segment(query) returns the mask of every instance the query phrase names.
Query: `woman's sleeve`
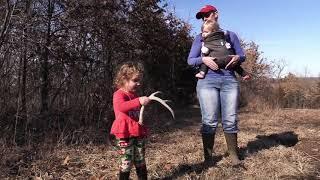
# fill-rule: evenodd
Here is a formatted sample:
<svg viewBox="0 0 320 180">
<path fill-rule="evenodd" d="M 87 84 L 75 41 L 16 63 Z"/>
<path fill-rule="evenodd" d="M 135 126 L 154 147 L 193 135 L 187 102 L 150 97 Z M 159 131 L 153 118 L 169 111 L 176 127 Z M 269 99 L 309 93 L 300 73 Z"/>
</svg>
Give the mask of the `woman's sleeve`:
<svg viewBox="0 0 320 180">
<path fill-rule="evenodd" d="M 240 41 L 238 37 L 234 32 L 230 32 L 230 40 L 232 44 L 236 54 L 240 56 L 240 62 L 244 62 L 246 58 L 243 48 L 242 49 Z"/>
<path fill-rule="evenodd" d="M 141 106 L 139 99 L 140 98 L 137 98 L 127 101 L 124 96 L 120 93 L 115 93 L 113 97 L 113 102 L 114 110 L 120 111 L 121 112 L 126 113 L 130 110 Z"/>
<path fill-rule="evenodd" d="M 202 47 L 201 40 L 201 36 L 200 34 L 196 36 L 194 41 L 193 42 L 191 49 L 189 53 L 188 60 L 188 64 L 194 67 L 199 66 L 201 63 L 202 65 L 201 50 L 201 45 Z"/>
</svg>

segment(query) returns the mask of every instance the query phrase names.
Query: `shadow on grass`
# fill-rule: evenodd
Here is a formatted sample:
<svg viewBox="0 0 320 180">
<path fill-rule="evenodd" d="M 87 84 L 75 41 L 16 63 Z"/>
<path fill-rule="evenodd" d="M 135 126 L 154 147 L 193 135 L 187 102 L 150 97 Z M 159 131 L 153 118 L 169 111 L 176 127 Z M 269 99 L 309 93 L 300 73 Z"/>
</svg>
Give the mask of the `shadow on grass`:
<svg viewBox="0 0 320 180">
<path fill-rule="evenodd" d="M 200 174 L 209 168 L 215 166 L 215 164 L 221 160 L 222 160 L 223 156 L 219 155 L 221 156 L 214 156 L 214 160 L 213 161 L 214 163 L 207 165 L 209 164 L 205 164 L 202 162 L 194 164 L 184 164 L 180 165 L 173 170 L 172 172 L 168 173 L 168 175 L 162 178 L 159 179 L 163 180 L 167 180 L 176 179 L 179 177 L 189 173 L 195 172 L 196 174 Z"/>
<path fill-rule="evenodd" d="M 286 147 L 291 147 L 297 144 L 298 142 L 298 135 L 292 131 L 288 131 L 280 133 L 276 133 L 269 135 L 258 135 L 256 136 L 257 140 L 249 141 L 246 147 L 242 148 L 239 149 L 240 157 L 243 159 L 251 154 L 257 153 L 257 152 L 265 149 L 269 149 L 277 146 L 282 145 Z"/>
<path fill-rule="evenodd" d="M 256 137 L 257 139 L 253 141 L 248 142 L 247 146 L 245 148 L 241 148 L 239 149 L 240 157 L 243 161 L 243 159 L 251 154 L 257 153 L 257 152 L 262 150 L 267 149 L 281 145 L 285 146 L 286 147 L 290 147 L 296 145 L 298 141 L 298 135 L 296 134 L 292 131 L 288 131 L 288 132 L 277 133 L 269 135 L 257 135 Z M 204 171 L 211 167 L 215 166 L 215 164 L 209 165 L 211 166 L 206 166 L 202 163 L 199 163 L 195 164 L 184 164 L 180 165 L 171 172 L 167 174 L 169 174 L 169 175 L 161 179 L 167 180 L 172 179 L 177 179 L 177 178 L 189 173 L 194 172 L 198 174 L 200 174 Z M 219 156 L 214 159 L 216 163 L 220 161 L 223 157 L 224 156 Z"/>
</svg>

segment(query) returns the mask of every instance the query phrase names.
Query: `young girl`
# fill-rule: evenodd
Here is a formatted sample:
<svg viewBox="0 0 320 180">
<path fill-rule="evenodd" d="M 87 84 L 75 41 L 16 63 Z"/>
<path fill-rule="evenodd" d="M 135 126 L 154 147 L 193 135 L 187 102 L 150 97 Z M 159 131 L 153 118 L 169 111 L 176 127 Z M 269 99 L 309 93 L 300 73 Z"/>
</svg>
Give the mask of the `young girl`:
<svg viewBox="0 0 320 180">
<path fill-rule="evenodd" d="M 120 163 L 120 172 L 119 179 L 129 179 L 131 169 L 133 164 L 135 166 L 137 175 L 139 180 L 147 180 L 147 171 L 145 159 L 145 138 L 147 135 L 147 128 L 142 125 L 138 123 L 140 109 L 141 105 L 146 105 L 151 101 L 147 96 L 137 97 L 136 92 L 140 86 L 141 81 L 143 73 L 143 67 L 140 63 L 128 62 L 121 66 L 115 78 L 115 85 L 117 89 L 113 96 L 113 105 L 114 109 L 115 117 L 111 130 L 111 135 L 114 135 L 116 139 L 116 145 L 119 149 Z"/>
</svg>

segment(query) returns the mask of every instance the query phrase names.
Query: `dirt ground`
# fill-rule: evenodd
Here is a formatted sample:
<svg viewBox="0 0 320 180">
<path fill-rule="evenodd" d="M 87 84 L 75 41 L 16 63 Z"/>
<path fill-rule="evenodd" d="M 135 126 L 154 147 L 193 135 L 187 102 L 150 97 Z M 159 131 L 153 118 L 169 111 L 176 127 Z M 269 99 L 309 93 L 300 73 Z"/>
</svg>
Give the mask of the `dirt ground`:
<svg viewBox="0 0 320 180">
<path fill-rule="evenodd" d="M 225 155 L 226 147 L 221 126 L 217 134 L 214 148 L 215 152 L 216 165 L 209 167 L 202 166 L 202 145 L 199 131 L 200 125 L 200 110 L 196 108 L 186 108 L 176 112 L 176 121 L 170 120 L 169 114 L 164 114 L 154 119 L 152 131 L 147 146 L 147 162 L 149 179 L 278 179 L 320 179 L 320 110 L 298 109 L 269 110 L 262 112 L 256 112 L 240 111 L 239 115 L 240 123 L 239 141 L 240 153 L 244 164 L 243 168 L 231 168 L 229 159 Z M 45 144 L 34 147 L 9 147 L 0 142 L 1 157 L 0 168 L 0 179 L 100 179 L 117 179 L 118 166 L 116 152 L 104 141 L 98 142 L 94 142 L 84 145 Z M 131 172 L 131 179 L 137 179 L 134 168 Z M 85 134 L 88 132 L 84 131 L 79 134 Z"/>
</svg>

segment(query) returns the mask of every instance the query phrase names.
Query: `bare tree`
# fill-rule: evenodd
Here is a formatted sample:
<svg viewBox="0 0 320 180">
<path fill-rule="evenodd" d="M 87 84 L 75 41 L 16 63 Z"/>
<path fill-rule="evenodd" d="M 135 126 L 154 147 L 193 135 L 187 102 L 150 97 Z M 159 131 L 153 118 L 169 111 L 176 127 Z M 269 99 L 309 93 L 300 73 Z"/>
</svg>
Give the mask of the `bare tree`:
<svg viewBox="0 0 320 180">
<path fill-rule="evenodd" d="M 13 12 L 14 12 L 17 1 L 15 1 L 12 5 L 10 1 L 11 0 L 7 0 L 6 2 L 6 6 L 7 6 L 5 15 L 4 20 L 1 26 L 0 39 L 0 48 L 1 48 L 5 40 L 6 35 L 9 27 Z"/>
<path fill-rule="evenodd" d="M 42 131 L 55 133 L 59 133 L 66 129 L 74 130 L 83 127 L 96 127 L 106 129 L 111 125 L 114 117 L 112 109 L 113 77 L 118 65 L 129 60 L 139 61 L 145 64 L 147 69 L 145 77 L 152 82 L 145 85 L 143 90 L 145 94 L 155 90 L 162 90 L 174 97 L 167 97 L 171 99 L 180 95 L 182 84 L 184 93 L 194 91 L 193 73 L 185 62 L 193 38 L 189 35 L 190 26 L 172 14 L 166 12 L 159 0 L 127 1 L 97 1 L 93 0 L 83 1 L 72 0 L 68 1 L 56 0 L 19 0 L 17 1 L 1 1 L 0 8 L 7 11 L 0 12 L 0 16 L 4 19 L 0 30 L 1 34 L 0 61 L 0 106 L 0 116 L 4 125 L 9 132 L 1 135 L 11 138 L 13 133 L 16 142 L 25 140 Z"/>
</svg>

